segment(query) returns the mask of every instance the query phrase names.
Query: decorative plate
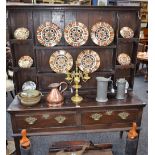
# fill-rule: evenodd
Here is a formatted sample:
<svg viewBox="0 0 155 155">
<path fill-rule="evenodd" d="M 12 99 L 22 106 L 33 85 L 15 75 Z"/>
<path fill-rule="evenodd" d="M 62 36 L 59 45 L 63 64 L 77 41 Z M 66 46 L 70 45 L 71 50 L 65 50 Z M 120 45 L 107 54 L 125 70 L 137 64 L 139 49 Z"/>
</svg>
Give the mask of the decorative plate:
<svg viewBox="0 0 155 155">
<path fill-rule="evenodd" d="M 91 73 L 95 71 L 99 68 L 100 64 L 100 58 L 99 56 L 95 51 L 91 50 L 85 50 L 83 51 L 79 54 L 77 58 L 77 62 L 79 66 L 79 68 L 83 71 L 87 71 L 85 72 Z"/>
<path fill-rule="evenodd" d="M 123 53 L 122 53 L 118 55 L 117 59 L 120 65 L 129 65 L 131 61 L 131 59 L 127 54 Z"/>
<path fill-rule="evenodd" d="M 73 59 L 71 55 L 69 54 L 71 53 L 69 53 L 64 50 L 60 50 L 55 52 L 50 56 L 49 63 L 51 68 L 54 72 L 61 73 L 65 73 L 71 69 L 73 65 Z"/>
<path fill-rule="evenodd" d="M 22 89 L 23 91 L 28 90 L 35 90 L 36 88 L 36 84 L 32 81 L 27 81 L 22 85 Z"/>
<path fill-rule="evenodd" d="M 33 59 L 29 56 L 23 56 L 19 59 L 18 64 L 21 68 L 30 68 L 31 67 L 33 63 Z"/>
<path fill-rule="evenodd" d="M 111 43 L 113 42 L 114 38 L 114 31 L 112 27 L 107 23 L 103 22 L 99 22 L 97 23 L 92 27 L 91 32 L 91 38 L 93 42 L 97 45 L 102 46 L 107 46 Z"/>
<path fill-rule="evenodd" d="M 133 38 L 134 34 L 133 30 L 131 28 L 127 27 L 122 27 L 120 31 L 121 36 L 124 38 Z"/>
<path fill-rule="evenodd" d="M 17 39 L 22 40 L 26 40 L 29 36 L 29 30 L 27 28 L 21 27 L 19 28 L 17 28 L 14 32 L 14 38 Z"/>
<path fill-rule="evenodd" d="M 52 47 L 56 45 L 60 42 L 62 35 L 61 29 L 55 24 L 50 22 L 45 22 L 45 23 L 39 26 L 37 30 L 37 38 L 40 44 L 47 47 Z"/>
<path fill-rule="evenodd" d="M 88 31 L 87 27 L 82 23 L 78 22 L 72 22 L 70 23 L 65 27 L 64 34 L 65 39 L 68 44 L 72 46 L 76 46 L 77 47 L 85 44 L 88 39 L 89 34 Z"/>
</svg>

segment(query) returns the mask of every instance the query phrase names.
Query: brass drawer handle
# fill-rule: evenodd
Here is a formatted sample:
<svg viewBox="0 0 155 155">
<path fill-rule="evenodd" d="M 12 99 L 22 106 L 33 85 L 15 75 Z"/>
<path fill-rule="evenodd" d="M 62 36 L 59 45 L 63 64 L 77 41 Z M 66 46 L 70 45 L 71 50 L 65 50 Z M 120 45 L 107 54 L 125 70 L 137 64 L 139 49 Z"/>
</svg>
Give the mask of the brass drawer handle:
<svg viewBox="0 0 155 155">
<path fill-rule="evenodd" d="M 62 115 L 55 117 L 55 119 L 59 124 L 63 123 L 66 119 L 66 117 L 64 116 L 60 116 Z"/>
<path fill-rule="evenodd" d="M 47 119 L 51 116 L 48 114 L 44 114 L 41 116 L 45 119 Z"/>
<path fill-rule="evenodd" d="M 112 115 L 113 111 L 112 110 L 108 110 L 105 112 L 107 116 L 108 114 L 109 116 Z"/>
<path fill-rule="evenodd" d="M 37 120 L 37 118 L 33 117 L 28 117 L 24 120 L 30 125 L 33 125 Z"/>
<path fill-rule="evenodd" d="M 102 114 L 96 113 L 94 115 L 93 113 L 90 117 L 94 120 L 96 121 L 100 120 L 101 116 L 102 118 Z"/>
<path fill-rule="evenodd" d="M 126 112 L 122 112 L 118 114 L 119 117 L 124 120 L 128 118 L 127 117 L 129 116 L 129 113 Z"/>
</svg>

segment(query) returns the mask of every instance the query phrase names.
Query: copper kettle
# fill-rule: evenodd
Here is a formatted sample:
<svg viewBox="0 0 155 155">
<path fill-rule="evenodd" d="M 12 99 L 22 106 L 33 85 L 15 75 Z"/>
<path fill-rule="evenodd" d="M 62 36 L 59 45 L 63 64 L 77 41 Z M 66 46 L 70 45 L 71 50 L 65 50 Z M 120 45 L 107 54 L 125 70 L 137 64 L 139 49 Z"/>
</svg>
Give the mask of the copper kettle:
<svg viewBox="0 0 155 155">
<path fill-rule="evenodd" d="M 48 93 L 47 99 L 48 103 L 47 103 L 49 107 L 54 107 L 61 106 L 64 102 L 64 98 L 63 93 L 67 88 L 68 86 L 66 82 L 61 82 L 59 83 L 53 83 L 48 86 L 48 87 L 52 88 L 49 94 Z M 64 85 L 66 86 L 61 90 L 63 84 Z"/>
</svg>

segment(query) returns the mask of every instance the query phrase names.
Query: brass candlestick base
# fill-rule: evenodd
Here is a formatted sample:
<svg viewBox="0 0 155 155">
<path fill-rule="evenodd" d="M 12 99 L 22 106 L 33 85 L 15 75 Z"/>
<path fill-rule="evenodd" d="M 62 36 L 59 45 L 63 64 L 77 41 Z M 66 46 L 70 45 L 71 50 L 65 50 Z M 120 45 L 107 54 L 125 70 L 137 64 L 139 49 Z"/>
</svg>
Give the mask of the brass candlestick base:
<svg viewBox="0 0 155 155">
<path fill-rule="evenodd" d="M 81 102 L 83 99 L 81 96 L 77 95 L 76 95 L 72 97 L 71 96 L 71 101 L 72 99 L 73 103 L 77 104 Z"/>
</svg>

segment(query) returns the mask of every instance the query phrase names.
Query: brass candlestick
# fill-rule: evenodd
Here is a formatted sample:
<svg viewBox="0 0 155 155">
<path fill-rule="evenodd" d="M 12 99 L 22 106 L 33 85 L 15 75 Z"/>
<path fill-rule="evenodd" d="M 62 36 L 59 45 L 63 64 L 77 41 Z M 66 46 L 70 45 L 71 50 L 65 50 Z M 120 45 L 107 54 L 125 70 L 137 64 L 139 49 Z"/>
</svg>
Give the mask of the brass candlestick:
<svg viewBox="0 0 155 155">
<path fill-rule="evenodd" d="M 80 83 L 80 79 L 85 82 L 90 79 L 89 74 L 88 76 L 88 72 L 84 71 L 83 72 L 78 69 L 78 65 L 76 61 L 76 67 L 75 71 L 71 72 L 71 74 L 68 70 L 67 75 L 67 77 L 65 79 L 70 82 L 70 84 L 74 81 L 73 89 L 74 87 L 76 91 L 75 90 L 75 94 L 72 98 L 71 96 L 71 100 L 74 101 L 72 102 L 76 104 L 76 106 L 80 106 L 78 104 L 84 99 L 79 95 L 78 91 L 80 87 L 81 89 L 81 85 L 78 83 Z"/>
</svg>

